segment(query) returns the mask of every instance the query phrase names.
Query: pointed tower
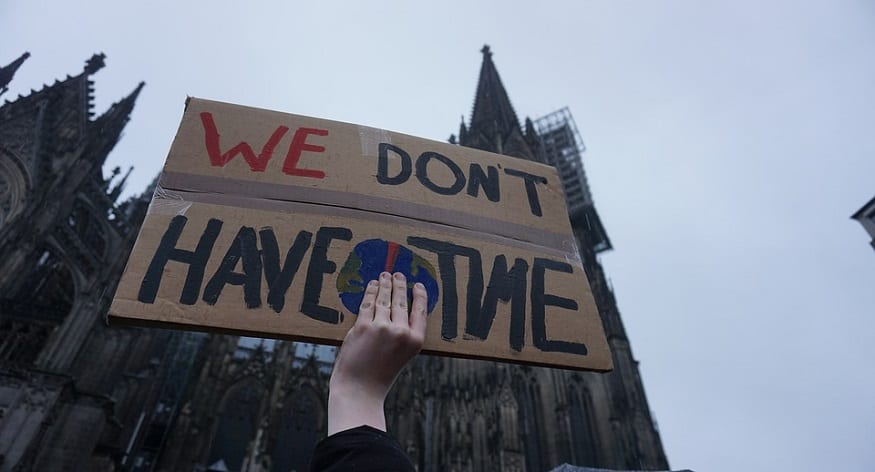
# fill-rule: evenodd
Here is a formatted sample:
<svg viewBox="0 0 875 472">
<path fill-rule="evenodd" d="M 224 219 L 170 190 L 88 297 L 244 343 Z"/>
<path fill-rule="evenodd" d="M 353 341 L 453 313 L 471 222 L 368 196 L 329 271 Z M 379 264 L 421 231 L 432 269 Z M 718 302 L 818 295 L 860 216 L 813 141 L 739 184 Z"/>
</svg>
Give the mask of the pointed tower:
<svg viewBox="0 0 875 472">
<path fill-rule="evenodd" d="M 525 159 L 543 162 L 537 148 L 532 148 L 525 138 L 515 111 L 500 78 L 492 58 L 492 52 L 487 44 L 481 50 L 483 57 L 470 123 L 466 128 L 463 121 L 460 131 L 459 144 L 465 146 Z"/>
<path fill-rule="evenodd" d="M 120 139 L 123 131 L 129 121 L 137 99 L 146 83 L 141 81 L 130 94 L 114 104 L 103 114 L 94 120 L 92 126 L 95 137 L 90 154 L 100 160 L 93 163 L 98 167 L 102 167 L 109 153 Z"/>
</svg>

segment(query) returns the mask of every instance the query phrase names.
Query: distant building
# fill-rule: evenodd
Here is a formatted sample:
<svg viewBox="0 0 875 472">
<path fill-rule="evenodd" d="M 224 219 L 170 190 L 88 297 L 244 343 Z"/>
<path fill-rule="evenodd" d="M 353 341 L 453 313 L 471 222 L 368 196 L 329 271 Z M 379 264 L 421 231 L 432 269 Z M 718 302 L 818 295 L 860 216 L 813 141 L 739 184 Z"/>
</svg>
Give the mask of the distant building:
<svg viewBox="0 0 875 472">
<path fill-rule="evenodd" d="M 873 238 L 870 244 L 875 249 L 875 196 L 873 199 L 868 202 L 855 213 L 850 218 L 857 220 L 869 234 Z"/>
</svg>

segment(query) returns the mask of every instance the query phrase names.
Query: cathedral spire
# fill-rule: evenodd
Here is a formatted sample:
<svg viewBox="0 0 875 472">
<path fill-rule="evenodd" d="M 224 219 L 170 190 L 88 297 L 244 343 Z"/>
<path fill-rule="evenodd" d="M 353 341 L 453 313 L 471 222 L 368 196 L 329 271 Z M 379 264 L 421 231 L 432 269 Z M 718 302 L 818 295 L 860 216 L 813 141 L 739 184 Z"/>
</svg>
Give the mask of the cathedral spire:
<svg viewBox="0 0 875 472">
<path fill-rule="evenodd" d="M 460 144 L 466 146 L 506 155 L 532 160 L 539 160 L 537 155 L 525 140 L 519 121 L 492 59 L 492 53 L 489 45 L 484 45 L 481 51 L 483 58 L 471 119 L 467 130 L 460 130 Z"/>
<path fill-rule="evenodd" d="M 8 90 L 8 85 L 12 80 L 16 72 L 26 59 L 30 57 L 30 53 L 25 51 L 22 55 L 11 63 L 4 67 L 0 67 L 0 96 Z"/>
<path fill-rule="evenodd" d="M 483 57 L 473 112 L 470 123 L 470 130 L 476 130 L 486 135 L 496 134 L 500 136 L 506 137 L 515 129 L 519 129 L 519 121 L 493 61 L 491 49 L 487 44 L 481 50 Z"/>
<path fill-rule="evenodd" d="M 146 82 L 140 82 L 138 85 L 130 94 L 111 106 L 107 111 L 94 121 L 94 125 L 98 134 L 97 139 L 103 149 L 93 154 L 95 158 L 101 160 L 100 165 L 102 165 L 104 160 L 112 148 L 118 141 L 125 126 L 129 120 L 136 101 Z"/>
<path fill-rule="evenodd" d="M 128 179 L 130 175 L 134 168 L 133 166 L 130 166 L 127 172 L 119 182 L 115 186 L 110 192 L 109 195 L 110 200 L 114 202 L 119 198 L 125 187 Z M 118 170 L 118 167 L 115 168 Z"/>
<path fill-rule="evenodd" d="M 98 121 L 106 121 L 103 125 L 104 129 L 108 125 L 120 125 L 119 133 L 124 126 L 133 110 L 136 101 L 142 89 L 145 85 L 145 82 L 140 82 L 134 90 L 127 96 L 118 102 L 114 104 L 100 117 Z"/>
</svg>

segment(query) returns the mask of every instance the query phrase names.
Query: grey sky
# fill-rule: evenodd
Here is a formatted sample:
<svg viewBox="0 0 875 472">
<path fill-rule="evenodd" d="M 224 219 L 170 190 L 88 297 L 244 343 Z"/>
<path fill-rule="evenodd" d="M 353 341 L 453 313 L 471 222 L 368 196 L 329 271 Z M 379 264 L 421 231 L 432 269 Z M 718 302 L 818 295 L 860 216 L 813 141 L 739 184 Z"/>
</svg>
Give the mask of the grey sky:
<svg viewBox="0 0 875 472">
<path fill-rule="evenodd" d="M 861 227 L 848 217 L 875 194 L 875 5 L 870 1 L 576 2 L 310 2 L 318 6 L 278 1 L 226 2 L 56 2 L 8 0 L 0 4 L 0 63 L 6 64 L 27 49 L 33 54 L 16 76 L 7 99 L 80 70 L 91 53 L 105 51 L 108 65 L 95 76 L 98 112 L 131 91 L 141 79 L 147 83 L 124 137 L 107 166 L 137 166 L 126 193 L 139 192 L 159 172 L 188 95 L 369 125 L 442 140 L 458 130 L 460 116 L 470 114 L 481 57 L 477 50 L 487 42 L 519 116 L 536 117 L 568 105 L 588 146 L 585 163 L 598 208 L 616 250 L 604 256 L 672 467 L 711 471 L 766 470 L 875 470 L 875 355 L 875 256 Z"/>
</svg>

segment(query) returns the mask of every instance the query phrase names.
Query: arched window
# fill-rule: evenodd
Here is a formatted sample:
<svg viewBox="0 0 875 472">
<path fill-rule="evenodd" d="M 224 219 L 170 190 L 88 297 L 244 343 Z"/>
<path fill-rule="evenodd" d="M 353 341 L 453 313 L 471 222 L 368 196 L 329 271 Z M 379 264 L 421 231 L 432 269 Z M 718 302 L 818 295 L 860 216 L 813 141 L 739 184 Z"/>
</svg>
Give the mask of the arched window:
<svg viewBox="0 0 875 472">
<path fill-rule="evenodd" d="M 33 323 L 5 317 L 0 317 L 0 362 L 4 363 L 29 365 L 33 363 L 42 349 L 52 331 L 52 325 L 41 323 Z"/>
<path fill-rule="evenodd" d="M 483 413 L 478 411 L 474 415 L 473 421 L 471 423 L 472 435 L 472 453 L 474 464 L 474 468 L 478 470 L 485 471 L 490 469 L 489 452 L 489 442 L 487 421 Z M 421 444 L 425 444 L 421 435 L 419 438 Z M 421 470 L 424 470 L 424 463 L 421 463 Z"/>
<path fill-rule="evenodd" d="M 260 402 L 265 390 L 263 385 L 256 379 L 250 378 L 242 381 L 231 387 L 225 397 L 217 422 L 215 433 L 211 445 L 208 465 L 212 464 L 222 461 L 229 472 L 235 472 L 240 470 L 249 448 L 256 435 L 260 409 Z"/>
<path fill-rule="evenodd" d="M 24 206 L 24 202 L 29 193 L 30 183 L 25 170 L 21 162 L 5 149 L 0 148 L 0 228 L 7 223 L 13 220 L 22 210 Z"/>
<path fill-rule="evenodd" d="M 320 397 L 312 388 L 305 386 L 289 395 L 284 403 L 283 413 L 279 421 L 277 439 L 272 456 L 272 472 L 289 472 L 294 471 L 301 472 L 309 470 L 310 459 L 317 443 L 324 436 L 325 408 Z"/>
<path fill-rule="evenodd" d="M 77 199 L 74 203 L 73 207 L 66 220 L 67 225 L 80 241 L 97 257 L 103 257 L 107 244 L 103 228 L 94 215 L 87 204 L 81 200 Z"/>
<path fill-rule="evenodd" d="M 74 278 L 66 263 L 47 248 L 34 252 L 33 266 L 22 272 L 22 276 L 6 297 L 0 298 L 0 313 L 2 317 L 0 324 L 0 361 L 27 364 L 33 363 L 48 341 L 50 335 L 57 325 L 61 323 L 72 310 L 76 292 Z"/>
<path fill-rule="evenodd" d="M 74 277 L 66 263 L 46 247 L 33 253 L 33 266 L 23 272 L 23 277 L 19 282 L 11 297 L 3 301 L 10 306 L 4 308 L 16 317 L 53 323 L 58 323 L 64 319 L 71 310 L 76 295 Z"/>
<path fill-rule="evenodd" d="M 543 463 L 544 458 L 542 444 L 544 433 L 541 423 L 542 419 L 542 413 L 539 408 L 541 404 L 540 392 L 536 383 L 531 381 L 522 384 L 522 391 L 520 395 L 520 419 L 527 470 L 547 470 Z"/>
<path fill-rule="evenodd" d="M 591 413 L 591 403 L 588 390 L 576 387 L 569 390 L 569 409 L 571 433 L 571 446 L 573 464 L 580 466 L 598 466 L 597 447 L 597 439 L 594 433 L 594 427 Z"/>
</svg>

